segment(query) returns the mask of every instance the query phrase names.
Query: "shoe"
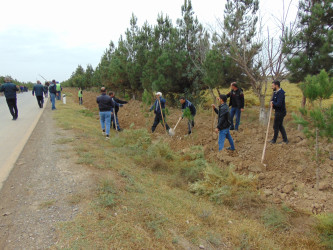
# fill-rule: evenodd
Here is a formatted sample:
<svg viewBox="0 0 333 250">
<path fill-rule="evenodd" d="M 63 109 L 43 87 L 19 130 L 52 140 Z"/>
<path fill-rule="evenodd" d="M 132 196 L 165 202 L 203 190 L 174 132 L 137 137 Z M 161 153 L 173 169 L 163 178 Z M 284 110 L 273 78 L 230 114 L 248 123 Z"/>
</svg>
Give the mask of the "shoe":
<svg viewBox="0 0 333 250">
<path fill-rule="evenodd" d="M 105 136 L 106 135 L 105 131 L 102 131 L 102 135 Z"/>
<path fill-rule="evenodd" d="M 230 130 L 235 130 L 234 127 L 230 127 Z"/>
<path fill-rule="evenodd" d="M 285 141 L 283 141 L 278 144 L 280 144 L 284 143 L 287 144 L 290 142 L 287 140 Z"/>
<path fill-rule="evenodd" d="M 227 150 L 234 151 L 236 150 L 234 149 L 233 149 L 230 147 L 228 147 Z"/>
<path fill-rule="evenodd" d="M 109 135 L 106 135 L 105 139 L 108 140 L 110 139 Z"/>
<path fill-rule="evenodd" d="M 275 140 L 271 140 L 270 142 L 271 144 L 275 144 L 277 142 Z"/>
<path fill-rule="evenodd" d="M 116 131 L 121 132 L 124 130 L 120 128 Z"/>
<path fill-rule="evenodd" d="M 16 118 L 11 119 L 14 121 L 18 119 Z"/>
<path fill-rule="evenodd" d="M 192 127 L 196 126 L 195 125 L 194 121 L 192 121 Z"/>
</svg>

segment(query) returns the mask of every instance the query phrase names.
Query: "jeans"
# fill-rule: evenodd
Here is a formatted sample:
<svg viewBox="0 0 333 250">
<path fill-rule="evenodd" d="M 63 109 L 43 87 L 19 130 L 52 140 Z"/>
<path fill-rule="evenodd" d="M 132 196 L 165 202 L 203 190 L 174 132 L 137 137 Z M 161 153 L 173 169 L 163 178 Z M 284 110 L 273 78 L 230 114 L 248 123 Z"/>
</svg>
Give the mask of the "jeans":
<svg viewBox="0 0 333 250">
<path fill-rule="evenodd" d="M 156 112 L 154 122 L 152 128 L 152 132 L 154 132 L 158 124 L 161 123 L 163 127 L 164 123 L 163 125 L 163 120 L 161 114 L 159 113 L 161 112 L 157 113 Z M 166 129 L 169 130 L 170 128 L 166 122 L 165 121 L 165 116 L 163 111 L 163 115 Z"/>
<path fill-rule="evenodd" d="M 225 140 L 227 138 L 230 144 L 232 150 L 235 150 L 235 148 L 233 140 L 231 136 L 230 131 L 229 129 L 223 129 L 225 130 L 220 130 L 219 133 L 219 137 L 218 141 L 219 147 L 219 151 L 221 151 L 223 149 Z"/>
<path fill-rule="evenodd" d="M 57 98 L 56 96 L 57 100 L 61 100 L 61 91 L 57 91 Z"/>
<path fill-rule="evenodd" d="M 43 108 L 44 98 L 43 96 L 36 96 L 38 104 L 40 108 Z"/>
<path fill-rule="evenodd" d="M 276 141 L 280 130 L 283 138 L 283 141 L 287 141 L 287 135 L 285 129 L 283 125 L 283 121 L 286 114 L 284 113 L 282 113 L 276 112 L 275 115 L 273 129 L 274 127 L 274 134 L 273 141 L 277 142 Z"/>
<path fill-rule="evenodd" d="M 102 130 L 106 132 L 106 135 L 109 135 L 110 133 L 111 116 L 111 111 L 101 111 L 99 112 L 100 116 L 100 121 Z"/>
<path fill-rule="evenodd" d="M 17 99 L 15 98 L 8 98 L 10 99 L 6 99 L 7 104 L 10 112 L 13 118 L 13 119 L 17 119 L 18 115 L 17 103 Z"/>
<path fill-rule="evenodd" d="M 54 93 L 50 93 L 50 95 L 52 106 L 52 110 L 55 110 L 56 109 L 55 104 L 55 100 L 56 94 Z"/>
<path fill-rule="evenodd" d="M 238 108 L 234 107 L 232 107 L 230 113 L 231 124 L 230 128 L 233 129 L 238 130 L 240 122 L 241 112 L 242 111 Z M 233 120 L 234 116 L 235 114 L 236 116 L 236 123 L 234 128 L 234 125 Z"/>
<path fill-rule="evenodd" d="M 117 116 L 118 115 L 113 112 L 113 115 L 111 115 L 111 122 L 112 126 L 115 130 L 116 127 L 115 124 L 117 125 L 117 129 L 118 131 L 120 130 L 119 121 Z"/>
</svg>

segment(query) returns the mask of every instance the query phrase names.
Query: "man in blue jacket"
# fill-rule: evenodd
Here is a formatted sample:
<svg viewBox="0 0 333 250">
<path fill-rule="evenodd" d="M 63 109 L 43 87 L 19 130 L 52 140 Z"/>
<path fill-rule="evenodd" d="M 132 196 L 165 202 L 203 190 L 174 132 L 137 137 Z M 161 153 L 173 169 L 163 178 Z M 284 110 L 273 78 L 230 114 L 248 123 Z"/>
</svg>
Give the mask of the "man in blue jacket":
<svg viewBox="0 0 333 250">
<path fill-rule="evenodd" d="M 183 113 L 182 118 L 184 118 L 184 113 L 187 108 L 190 110 L 191 116 L 192 117 L 188 118 L 188 134 L 190 135 L 192 133 L 192 129 L 194 126 L 194 117 L 196 114 L 196 109 L 194 105 L 184 97 L 181 97 L 180 100 L 180 104 L 181 102 L 182 106 L 181 108 Z"/>
<path fill-rule="evenodd" d="M 44 86 L 42 85 L 40 81 L 37 81 L 37 84 L 33 86 L 32 94 L 33 96 L 36 95 L 37 102 L 40 108 L 43 108 L 44 98 L 44 96 L 43 96 L 45 92 Z"/>
<path fill-rule="evenodd" d="M 4 92 L 6 99 L 7 104 L 9 108 L 9 110 L 13 118 L 12 120 L 17 120 L 18 116 L 17 101 L 17 97 L 16 92 L 20 90 L 17 86 L 12 83 L 10 78 L 8 77 L 7 76 L 4 80 L 5 82 L 0 88 L 0 92 Z"/>
<path fill-rule="evenodd" d="M 231 136 L 230 131 L 230 127 L 231 123 L 228 105 L 226 104 L 227 100 L 227 96 L 225 95 L 220 95 L 219 98 L 220 105 L 218 110 L 214 104 L 212 104 L 212 107 L 216 114 L 218 114 L 218 124 L 215 131 L 220 134 L 219 135 L 218 143 L 219 147 L 219 151 L 221 151 L 224 147 L 224 143 L 226 138 L 227 138 L 231 146 L 226 149 L 229 150 L 234 151 L 235 149 L 234 142 Z"/>
<path fill-rule="evenodd" d="M 166 101 L 163 97 L 162 99 L 162 94 L 161 92 L 157 92 L 156 95 L 156 100 L 155 102 L 150 109 L 151 112 L 154 108 L 155 117 L 154 122 L 152 128 L 152 133 L 154 132 L 156 128 L 159 123 L 162 123 L 163 127 L 164 125 L 166 129 L 168 132 L 170 128 L 166 122 L 165 117 L 165 109 Z M 163 119 L 161 113 L 160 104 L 162 109 L 163 114 Z M 164 123 L 166 124 L 163 124 L 163 120 L 164 117 Z"/>
<path fill-rule="evenodd" d="M 271 141 L 272 145 L 276 143 L 279 131 L 281 132 L 283 138 L 283 142 L 287 144 L 288 144 L 287 134 L 283 125 L 283 121 L 286 114 L 285 95 L 285 91 L 281 88 L 280 87 L 280 82 L 276 80 L 272 82 L 272 88 L 274 92 L 272 99 L 270 105 L 271 103 L 272 108 L 275 109 L 275 115 L 273 129 L 274 127 L 274 136 L 272 140 Z"/>
</svg>

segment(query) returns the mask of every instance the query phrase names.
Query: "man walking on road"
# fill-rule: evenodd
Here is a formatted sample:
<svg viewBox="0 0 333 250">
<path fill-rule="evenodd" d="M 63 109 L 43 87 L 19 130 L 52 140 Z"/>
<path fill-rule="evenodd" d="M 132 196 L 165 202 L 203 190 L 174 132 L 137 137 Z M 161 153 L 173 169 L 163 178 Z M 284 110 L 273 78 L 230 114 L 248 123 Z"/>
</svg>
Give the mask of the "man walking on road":
<svg viewBox="0 0 333 250">
<path fill-rule="evenodd" d="M 238 86 L 236 82 L 232 82 L 234 83 L 231 83 L 231 90 L 227 95 L 230 99 L 229 106 L 231 106 L 230 116 L 231 122 L 230 130 L 234 130 L 238 131 L 239 126 L 240 122 L 241 114 L 244 110 L 244 97 L 243 90 L 240 88 Z M 236 114 L 236 123 L 234 127 L 233 119 Z"/>
<path fill-rule="evenodd" d="M 52 80 L 52 81 L 49 86 L 49 90 L 52 106 L 52 110 L 55 110 L 56 109 L 55 104 L 55 100 L 57 92 L 56 91 L 56 84 L 55 80 Z"/>
<path fill-rule="evenodd" d="M 48 98 L 48 91 L 49 83 L 47 82 L 45 82 L 44 88 L 45 98 Z"/>
<path fill-rule="evenodd" d="M 151 112 L 154 108 L 155 117 L 154 122 L 152 128 L 152 133 L 154 132 L 156 128 L 159 123 L 162 123 L 163 127 L 165 125 L 166 130 L 169 131 L 170 128 L 166 122 L 165 117 L 165 109 L 166 101 L 163 97 L 162 99 L 162 94 L 161 92 L 157 92 L 156 95 L 156 100 L 155 102 L 150 109 Z M 160 105 L 162 109 L 162 111 L 161 112 Z M 163 116 L 162 118 L 162 114 L 163 112 Z"/>
<path fill-rule="evenodd" d="M 234 151 L 235 149 L 234 143 L 230 133 L 230 124 L 231 124 L 228 105 L 226 104 L 227 100 L 227 96 L 225 95 L 220 95 L 219 99 L 220 105 L 218 110 L 214 104 L 212 104 L 213 111 L 214 110 L 218 115 L 218 124 L 216 130 L 217 133 L 219 133 L 219 137 L 218 141 L 219 147 L 219 151 L 220 151 L 224 148 L 224 144 L 226 137 L 229 141 L 230 145 L 231 146 L 226 149 L 229 150 Z"/>
<path fill-rule="evenodd" d="M 115 129 L 117 124 L 117 131 L 121 131 L 122 130 L 119 125 L 119 120 L 117 115 L 119 110 L 120 109 L 118 108 L 123 106 L 123 104 L 127 104 L 129 102 L 121 100 L 115 97 L 115 93 L 113 92 L 109 92 L 109 96 L 110 96 L 113 102 L 113 115 L 111 117 L 111 122 L 114 130 Z"/>
<path fill-rule="evenodd" d="M 4 80 L 5 82 L 0 88 L 0 92 L 4 92 L 6 99 L 7 104 L 9 108 L 9 110 L 13 118 L 12 120 L 17 120 L 18 116 L 17 101 L 17 97 L 16 92 L 20 90 L 17 86 L 12 83 L 10 78 L 8 77 L 7 76 Z"/>
<path fill-rule="evenodd" d="M 106 135 L 106 139 L 109 139 L 110 129 L 111 119 L 112 105 L 112 99 L 107 95 L 106 94 L 106 89 L 107 88 L 103 87 L 101 89 L 101 95 L 97 97 L 97 101 L 99 108 L 100 121 L 103 135 Z"/>
<path fill-rule="evenodd" d="M 192 132 L 192 128 L 194 127 L 194 117 L 196 114 L 196 109 L 194 105 L 189 101 L 184 98 L 186 97 L 181 97 L 180 100 L 180 104 L 181 102 L 182 106 L 181 108 L 183 113 L 182 118 L 184 118 L 184 111 L 185 113 L 186 109 L 189 109 L 191 114 L 191 117 L 187 117 L 188 119 L 188 134 L 189 136 Z"/>
<path fill-rule="evenodd" d="M 274 136 L 272 140 L 270 142 L 275 145 L 278 135 L 279 131 L 281 132 L 283 138 L 283 142 L 287 144 L 289 143 L 285 129 L 283 125 L 283 121 L 285 116 L 286 116 L 287 110 L 286 112 L 285 97 L 285 91 L 281 88 L 280 87 L 280 82 L 276 80 L 272 82 L 272 88 L 274 92 L 273 97 L 270 104 L 273 109 L 275 109 L 275 115 L 273 129 L 274 127 Z"/>
<path fill-rule="evenodd" d="M 40 81 L 37 81 L 37 84 L 33 87 L 32 94 L 33 96 L 36 95 L 37 101 L 40 108 L 43 108 L 44 98 L 43 94 L 45 93 L 45 90 Z"/>
</svg>

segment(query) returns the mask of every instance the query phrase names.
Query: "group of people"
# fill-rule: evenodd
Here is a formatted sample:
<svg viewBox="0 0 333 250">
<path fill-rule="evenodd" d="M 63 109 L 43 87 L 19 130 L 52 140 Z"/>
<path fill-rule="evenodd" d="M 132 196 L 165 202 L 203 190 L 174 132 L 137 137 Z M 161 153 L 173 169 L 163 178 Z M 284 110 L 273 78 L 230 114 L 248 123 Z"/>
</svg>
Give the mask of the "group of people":
<svg viewBox="0 0 333 250">
<path fill-rule="evenodd" d="M 119 99 L 115 97 L 115 93 L 113 92 L 109 92 L 108 95 L 105 87 L 101 87 L 101 95 L 97 97 L 97 103 L 99 107 L 100 121 L 102 130 L 102 134 L 106 136 L 106 139 L 109 139 L 111 127 L 119 132 L 122 131 L 119 124 L 118 115 L 119 107 L 121 107 L 125 104 L 127 104 L 127 101 L 124 101 Z"/>
<path fill-rule="evenodd" d="M 44 101 L 44 97 L 47 98 L 50 92 L 50 97 L 52 104 L 52 110 L 56 110 L 55 104 L 55 100 L 61 100 L 61 94 L 62 88 L 59 82 L 52 80 L 52 82 L 46 82 L 44 86 L 42 85 L 40 81 L 37 81 L 37 84 L 35 84 L 32 91 L 32 95 L 36 97 L 39 108 L 43 108 Z M 12 116 L 14 121 L 18 119 L 17 95 L 17 93 L 21 89 L 13 83 L 10 77 L 5 77 L 4 82 L 0 88 L 0 92 L 4 92 L 4 93 L 9 110 Z"/>
<path fill-rule="evenodd" d="M 244 112 L 244 94 L 242 89 L 238 87 L 237 83 L 233 82 L 231 85 L 231 91 L 225 95 L 222 94 L 218 96 L 219 106 L 212 104 L 212 108 L 219 118 L 215 130 L 218 135 L 219 152 L 224 148 L 225 139 L 228 139 L 230 146 L 226 150 L 235 151 L 235 145 L 230 130 L 238 131 L 240 125 L 241 113 Z M 120 130 L 117 112 L 122 105 L 121 101 L 114 98 L 114 93 L 111 91 L 107 97 L 105 87 L 101 87 L 101 95 L 96 99 L 99 106 L 101 127 L 102 127 L 102 134 L 109 138 L 110 128 L 112 122 L 117 124 L 118 131 Z M 276 144 L 279 132 L 281 132 L 283 140 L 282 143 L 288 144 L 288 138 L 283 123 L 284 117 L 286 116 L 285 93 L 281 87 L 279 81 L 273 81 L 272 84 L 273 96 L 270 102 L 270 106 L 275 110 L 274 126 L 274 134 L 273 139 L 269 142 Z M 151 131 L 154 132 L 159 123 L 161 123 L 165 130 L 169 131 L 170 128 L 165 119 L 166 100 L 162 96 L 162 92 L 158 92 L 155 94 L 156 100 L 149 110 L 150 111 L 154 110 L 155 116 Z M 196 108 L 191 102 L 184 97 L 180 97 L 181 108 L 183 113 L 182 119 L 186 116 L 188 120 L 188 135 L 190 135 L 195 124 L 194 122 L 194 118 L 196 114 Z M 235 125 L 233 120 L 236 115 Z M 229 97 L 229 105 L 226 103 Z"/>
</svg>

